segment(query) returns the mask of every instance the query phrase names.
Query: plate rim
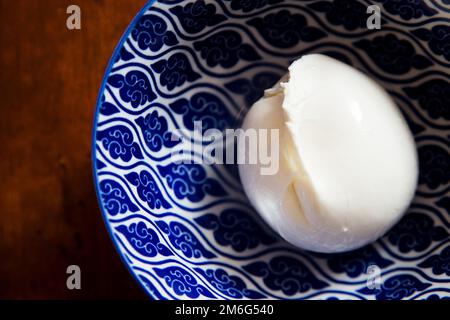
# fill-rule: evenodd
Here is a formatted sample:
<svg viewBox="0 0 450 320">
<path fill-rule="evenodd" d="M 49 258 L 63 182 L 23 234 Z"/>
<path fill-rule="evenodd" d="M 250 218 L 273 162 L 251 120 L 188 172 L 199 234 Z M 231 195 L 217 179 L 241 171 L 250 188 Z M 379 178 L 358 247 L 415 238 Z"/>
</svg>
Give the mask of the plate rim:
<svg viewBox="0 0 450 320">
<path fill-rule="evenodd" d="M 115 59 L 129 36 L 133 28 L 139 20 L 157 0 L 148 0 L 140 10 L 135 15 L 122 34 L 114 49 L 105 69 L 100 87 L 98 93 L 96 101 L 91 136 L 91 161 L 94 186 L 97 201 L 100 209 L 103 222 L 115 250 L 119 255 L 122 265 L 124 265 L 135 281 L 136 281 L 147 296 L 154 300 L 160 300 L 152 294 L 144 285 L 130 266 L 127 260 L 119 246 L 118 242 L 115 238 L 110 225 L 103 203 L 100 196 L 99 183 L 97 168 L 96 137 L 97 132 L 99 112 L 108 77 L 115 62 Z"/>
</svg>

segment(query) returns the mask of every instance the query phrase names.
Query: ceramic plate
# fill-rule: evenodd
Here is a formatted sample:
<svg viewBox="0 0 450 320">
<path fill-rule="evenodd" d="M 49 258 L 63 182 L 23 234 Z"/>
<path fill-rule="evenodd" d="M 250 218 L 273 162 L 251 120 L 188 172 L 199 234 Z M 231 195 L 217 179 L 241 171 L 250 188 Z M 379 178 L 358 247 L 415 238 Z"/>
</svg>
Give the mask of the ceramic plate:
<svg viewBox="0 0 450 320">
<path fill-rule="evenodd" d="M 125 265 L 153 299 L 438 299 L 450 296 L 450 184 L 450 83 L 450 2 L 446 0 L 420 1 L 312 1 L 260 0 L 176 1 L 150 1 L 130 24 L 113 55 L 100 90 L 94 126 L 93 149 L 94 174 L 98 197 L 106 225 Z M 203 120 L 204 129 L 213 128 L 221 130 L 238 127 L 248 107 L 285 73 L 290 62 L 304 54 L 313 52 L 326 54 L 360 69 L 386 88 L 403 112 L 416 139 L 420 161 L 419 189 L 405 217 L 379 241 L 356 251 L 331 255 L 312 253 L 294 248 L 278 237 L 257 216 L 243 193 L 235 165 L 204 165 L 193 151 L 194 162 L 186 165 L 175 161 L 171 155 L 187 146 L 170 138 L 176 128 L 192 133 L 194 120 Z M 366 29 L 367 7 L 370 3 L 380 6 L 382 19 L 381 30 Z M 192 144 L 202 143 L 193 139 Z"/>
</svg>

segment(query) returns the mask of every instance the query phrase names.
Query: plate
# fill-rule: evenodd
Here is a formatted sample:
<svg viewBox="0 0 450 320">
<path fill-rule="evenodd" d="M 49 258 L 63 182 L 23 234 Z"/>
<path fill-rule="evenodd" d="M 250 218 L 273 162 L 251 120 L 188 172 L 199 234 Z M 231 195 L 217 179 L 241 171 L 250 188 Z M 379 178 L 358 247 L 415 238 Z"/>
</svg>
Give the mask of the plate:
<svg viewBox="0 0 450 320">
<path fill-rule="evenodd" d="M 450 296 L 450 184 L 450 82 L 450 6 L 447 0 L 421 1 L 377 1 L 381 14 L 381 29 L 367 29 L 368 1 L 335 1 L 244 0 L 193 1 L 161 0 L 149 2 L 133 20 L 113 53 L 100 90 L 95 118 L 92 151 L 96 190 L 105 223 L 124 263 L 151 298 L 161 299 L 441 299 Z M 404 218 L 379 241 L 356 251 L 340 254 L 317 254 L 292 247 L 272 232 L 255 213 L 245 197 L 234 165 L 205 165 L 193 147 L 203 143 L 193 137 L 188 144 L 172 139 L 173 132 L 193 133 L 195 121 L 202 121 L 203 129 L 237 128 L 248 108 L 285 73 L 291 61 L 304 54 L 313 52 L 326 54 L 362 70 L 388 90 L 404 114 L 416 139 L 420 165 L 419 187 L 412 204 Z M 192 163 L 181 163 L 172 156 L 182 150 L 193 159 Z"/>
</svg>

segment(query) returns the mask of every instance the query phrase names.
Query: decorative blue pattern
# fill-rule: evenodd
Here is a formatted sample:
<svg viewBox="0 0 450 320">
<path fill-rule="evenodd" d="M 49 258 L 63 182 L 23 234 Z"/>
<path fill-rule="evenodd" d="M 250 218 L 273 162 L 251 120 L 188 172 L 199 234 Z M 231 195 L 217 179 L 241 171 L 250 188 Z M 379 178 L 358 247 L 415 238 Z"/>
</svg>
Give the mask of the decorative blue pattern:
<svg viewBox="0 0 450 320">
<path fill-rule="evenodd" d="M 189 298 L 194 299 L 202 296 L 210 298 L 215 298 L 213 294 L 207 289 L 202 285 L 200 285 L 197 281 L 188 271 L 183 268 L 174 266 L 163 269 L 159 268 L 154 268 L 155 273 L 160 277 L 164 279 L 167 285 L 172 288 L 175 294 L 180 296 L 184 295 Z"/>
<path fill-rule="evenodd" d="M 133 21 L 114 54 L 99 94 L 93 140 L 93 165 L 97 192 L 106 224 L 127 266 L 154 299 L 350 299 L 447 299 L 450 295 L 449 269 L 450 187 L 450 88 L 448 78 L 450 63 L 450 36 L 448 0 L 376 0 L 382 10 L 382 30 L 367 30 L 367 0 L 329 0 L 309 1 L 287 0 L 152 0 Z M 401 109 L 417 141 L 420 168 L 419 187 L 411 209 L 379 242 L 351 252 L 334 255 L 306 252 L 292 247 L 269 230 L 246 202 L 239 187 L 236 165 L 208 167 L 199 163 L 177 164 L 170 159 L 172 149 L 184 147 L 171 135 L 175 128 L 194 131 L 194 121 L 202 121 L 203 130 L 212 128 L 222 130 L 239 126 L 247 109 L 284 74 L 291 61 L 309 52 L 326 54 L 362 70 L 388 89 Z M 371 289 L 366 284 L 371 266 L 377 266 L 380 273 L 380 287 Z"/>
<path fill-rule="evenodd" d="M 129 212 L 137 212 L 138 208 L 130 199 L 121 185 L 117 182 L 109 179 L 105 179 L 100 182 L 100 196 L 107 212 L 112 216 L 119 214 L 123 214 Z"/>
<path fill-rule="evenodd" d="M 286 256 L 280 256 L 272 259 L 268 262 L 255 262 L 243 267 L 249 273 L 257 277 L 262 277 L 265 284 L 271 289 L 276 291 L 281 290 L 286 296 L 291 296 L 299 292 L 301 293 L 306 292 L 312 289 L 323 289 L 329 285 L 325 282 L 318 279 L 303 263 L 296 259 Z"/>
<path fill-rule="evenodd" d="M 159 254 L 165 256 L 173 256 L 172 252 L 164 245 L 161 243 L 159 238 L 155 231 L 148 227 L 142 222 L 137 223 L 133 223 L 128 226 L 124 225 L 120 225 L 116 227 L 116 231 L 122 234 L 128 241 L 135 250 L 142 255 L 148 257 L 154 257 Z"/>
<path fill-rule="evenodd" d="M 218 181 L 207 176 L 206 171 L 200 164 L 177 164 L 173 163 L 166 166 L 158 166 L 158 169 L 162 177 L 165 178 L 170 188 L 174 191 L 174 195 L 181 200 L 186 198 L 192 202 L 198 202 L 205 198 L 206 195 L 216 196 L 217 197 L 226 195 L 226 192 Z"/>
<path fill-rule="evenodd" d="M 122 47 L 120 50 L 119 54 L 116 57 L 116 63 L 120 61 L 120 60 L 124 61 L 128 61 L 133 59 L 134 57 L 134 55 L 128 51 L 125 47 Z"/>
<path fill-rule="evenodd" d="M 431 66 L 432 62 L 426 57 L 416 53 L 412 44 L 408 41 L 399 39 L 395 34 L 388 34 L 384 36 L 378 36 L 371 40 L 365 39 L 359 40 L 353 44 L 358 48 L 364 50 L 375 63 L 382 69 L 387 72 L 394 74 L 404 74 L 413 69 L 421 70 Z"/>
<path fill-rule="evenodd" d="M 417 100 L 422 109 L 427 112 L 431 119 L 438 119 L 442 118 L 446 120 L 450 120 L 450 82 L 438 78 L 427 81 L 415 87 L 406 87 L 403 89 L 408 96 L 412 99 Z"/>
<path fill-rule="evenodd" d="M 445 228 L 439 226 L 435 226 L 432 219 L 425 214 L 415 213 L 408 213 L 388 234 L 387 236 L 389 240 L 393 245 L 397 246 L 400 252 L 407 253 L 411 251 L 421 252 L 427 249 L 433 241 L 440 241 L 446 239 L 449 235 Z"/>
<path fill-rule="evenodd" d="M 179 43 L 175 35 L 172 31 L 168 31 L 166 22 L 161 18 L 155 15 L 143 15 L 133 28 L 131 32 L 131 38 L 136 41 L 140 49 L 144 50 L 149 49 L 152 51 L 158 51 L 165 45 L 169 46 L 174 45 Z"/>
<path fill-rule="evenodd" d="M 283 2 L 283 0 L 225 0 L 225 1 L 230 3 L 231 7 L 231 9 L 236 10 L 241 10 L 244 12 L 250 12 L 256 9 L 262 8 L 270 4 L 275 4 Z"/>
<path fill-rule="evenodd" d="M 207 26 L 208 27 L 214 26 L 226 20 L 226 16 L 217 13 L 216 7 L 210 3 L 207 4 L 204 0 L 200 0 L 183 6 L 179 5 L 172 8 L 170 8 L 170 12 L 174 14 L 179 20 L 181 24 L 185 31 L 189 33 L 197 33 L 204 30 Z"/>
<path fill-rule="evenodd" d="M 420 168 L 419 183 L 427 185 L 431 189 L 436 189 L 442 185 L 446 185 L 450 180 L 450 156 L 449 152 L 445 149 L 437 145 L 433 145 L 429 144 L 431 145 L 426 145 L 419 148 L 419 160 Z"/>
<path fill-rule="evenodd" d="M 422 16 L 426 16 L 430 17 L 438 13 L 436 10 L 428 6 L 425 1 L 421 0 L 374 0 L 377 2 L 382 3 L 384 8 L 390 13 L 394 15 L 397 15 L 406 20 L 421 18 Z"/>
<path fill-rule="evenodd" d="M 125 177 L 129 183 L 137 188 L 137 193 L 140 199 L 146 202 L 151 209 L 155 209 L 164 208 L 166 209 L 171 208 L 171 205 L 166 201 L 151 174 L 148 171 L 144 170 L 139 173 L 133 172 L 126 174 Z"/>
<path fill-rule="evenodd" d="M 118 88 L 120 92 L 120 96 L 123 101 L 127 103 L 131 103 L 132 107 L 136 108 L 140 106 L 143 106 L 152 101 L 156 98 L 155 94 L 152 90 L 148 79 L 146 75 L 142 72 L 138 70 L 129 71 L 125 76 L 121 74 L 117 74 L 111 75 L 108 79 L 108 84 L 115 88 Z"/>
<path fill-rule="evenodd" d="M 138 117 L 135 121 L 137 125 L 141 128 L 144 138 L 146 146 L 152 151 L 156 152 L 160 151 L 164 147 L 171 148 L 178 144 L 181 141 L 179 141 L 173 137 L 171 132 L 169 132 L 167 119 L 165 117 L 159 116 L 157 111 L 152 111 L 144 117 Z"/>
<path fill-rule="evenodd" d="M 280 78 L 282 75 L 271 72 L 263 72 L 256 75 L 250 79 L 244 78 L 240 78 L 226 84 L 225 85 L 230 91 L 239 95 L 244 95 L 244 99 L 247 107 L 249 107 L 261 97 L 265 89 L 272 87 Z"/>
<path fill-rule="evenodd" d="M 194 130 L 194 121 L 201 121 L 203 130 L 213 129 L 211 128 L 222 130 L 232 127 L 232 124 L 234 119 L 228 111 L 224 103 L 216 96 L 205 91 L 204 93 L 195 93 L 190 99 L 182 98 L 170 104 L 170 107 L 174 113 L 179 114 L 183 116 L 183 125 L 189 130 Z"/>
<path fill-rule="evenodd" d="M 97 133 L 97 139 L 102 145 L 109 153 L 112 159 L 116 159 L 120 158 L 121 160 L 126 162 L 130 161 L 133 157 L 139 159 L 143 159 L 143 156 L 140 147 L 138 143 L 134 141 L 134 137 L 130 129 L 122 125 L 110 127 L 104 130 L 99 130 Z"/>
<path fill-rule="evenodd" d="M 450 219 L 450 197 L 444 197 L 436 202 L 436 204 L 437 206 L 442 208 L 446 210 L 448 216 Z"/>
<path fill-rule="evenodd" d="M 446 25 L 436 25 L 431 28 L 432 29 L 420 28 L 412 31 L 412 33 L 422 40 L 426 41 L 433 52 L 438 55 L 444 57 L 448 61 L 450 61 L 450 26 Z"/>
<path fill-rule="evenodd" d="M 316 41 L 322 38 L 326 37 L 326 33 L 317 28 L 310 26 L 308 26 L 306 18 L 301 14 L 293 14 L 286 10 L 282 10 L 275 13 L 268 14 L 267 16 L 254 18 L 248 21 L 248 25 L 254 27 L 266 41 L 274 47 L 283 48 L 289 48 L 297 45 L 300 41 L 311 42 Z"/>
<path fill-rule="evenodd" d="M 182 53 L 176 53 L 166 60 L 162 59 L 155 63 L 150 66 L 154 72 L 160 74 L 160 82 L 161 86 L 167 87 L 168 90 L 172 90 L 177 87 L 182 86 L 186 82 L 192 82 L 200 78 L 200 75 L 192 70 L 190 63 L 187 57 Z"/>
<path fill-rule="evenodd" d="M 103 94 L 101 104 L 99 108 L 99 111 L 102 115 L 107 116 L 114 114 L 119 112 L 119 110 L 114 104 L 105 101 L 105 97 Z"/>
<path fill-rule="evenodd" d="M 260 244 L 266 245 L 274 243 L 275 241 L 274 237 L 265 232 L 246 212 L 238 209 L 228 209 L 223 211 L 220 215 L 212 214 L 207 214 L 195 219 L 198 224 L 206 229 L 213 230 L 214 234 L 214 238 L 221 246 L 231 246 L 235 251 L 240 252 L 244 251 L 244 250 L 256 248 Z"/>
<path fill-rule="evenodd" d="M 441 275 L 444 274 L 448 276 L 450 276 L 450 246 L 448 246 L 439 254 L 433 255 L 426 259 L 426 260 L 419 264 L 420 267 L 427 268 L 432 268 L 432 272 L 437 275 Z"/>
<path fill-rule="evenodd" d="M 428 288 L 431 284 L 422 282 L 414 276 L 410 275 L 398 275 L 400 276 L 395 276 L 388 279 L 382 284 L 380 288 L 371 289 L 367 287 L 363 288 L 357 291 L 368 295 L 375 295 L 377 300 L 400 300 L 410 296 L 416 292 L 424 290 Z"/>
<path fill-rule="evenodd" d="M 202 244 L 194 235 L 189 229 L 182 224 L 178 222 L 171 222 L 168 224 L 163 221 L 157 221 L 156 223 L 161 230 L 163 232 L 168 235 L 168 239 L 172 244 L 175 249 L 179 250 L 188 258 L 198 258 L 202 257 L 210 259 L 217 256 L 204 248 Z"/>
<path fill-rule="evenodd" d="M 336 255 L 332 254 L 322 255 L 324 254 L 315 254 L 318 256 L 326 257 L 328 266 L 334 273 L 346 273 L 349 277 L 354 278 L 367 273 L 369 266 L 374 265 L 382 269 L 387 267 L 393 264 L 393 261 L 384 258 L 375 250 L 373 246 L 369 245 L 360 249 L 353 251 Z"/>
<path fill-rule="evenodd" d="M 235 66 L 239 60 L 252 61 L 256 61 L 261 59 L 261 57 L 251 45 L 243 43 L 241 35 L 237 32 L 232 30 L 226 30 L 212 35 L 203 40 L 194 42 L 194 48 L 201 53 L 201 57 L 206 60 L 208 66 L 213 67 L 219 65 L 225 68 L 229 68 Z"/>
<path fill-rule="evenodd" d="M 236 299 L 244 298 L 255 299 L 261 299 L 267 297 L 262 294 L 258 292 L 253 290 L 247 289 L 245 282 L 236 276 L 231 276 L 224 270 L 220 268 L 218 269 L 213 269 L 203 270 L 200 268 L 195 268 L 195 271 L 202 275 L 217 289 L 222 293 L 231 298 Z"/>
<path fill-rule="evenodd" d="M 326 18 L 332 25 L 341 26 L 348 30 L 355 30 L 359 28 L 365 28 L 369 14 L 366 14 L 367 6 L 359 2 L 355 1 L 337 0 L 331 1 L 315 1 L 306 5 L 310 8 L 318 12 L 326 13 Z"/>
<path fill-rule="evenodd" d="M 95 168 L 98 170 L 100 170 L 106 167 L 106 164 L 105 164 L 101 161 L 97 159 L 95 162 Z"/>
</svg>

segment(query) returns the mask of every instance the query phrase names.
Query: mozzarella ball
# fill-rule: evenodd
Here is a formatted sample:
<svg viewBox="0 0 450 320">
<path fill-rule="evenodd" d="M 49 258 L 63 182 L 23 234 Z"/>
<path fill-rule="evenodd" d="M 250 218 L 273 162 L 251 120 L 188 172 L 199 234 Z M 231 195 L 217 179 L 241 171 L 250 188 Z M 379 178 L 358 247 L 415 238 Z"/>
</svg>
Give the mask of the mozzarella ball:
<svg viewBox="0 0 450 320">
<path fill-rule="evenodd" d="M 301 57 L 290 66 L 288 75 L 273 88 L 266 90 L 265 95 L 252 106 L 244 120 L 242 129 L 277 129 L 279 133 L 279 149 L 273 158 L 277 157 L 279 162 L 278 170 L 273 174 L 261 174 L 265 164 L 258 160 L 256 164 L 239 164 L 240 176 L 245 193 L 256 210 L 272 228 L 293 245 L 312 251 L 328 253 L 346 251 L 358 248 L 376 240 L 392 227 L 403 215 L 414 195 L 418 178 L 418 161 L 414 139 L 398 107 L 383 88 L 363 73 L 352 67 L 324 55 L 312 54 Z M 251 149 L 239 143 L 238 156 L 248 160 Z M 270 154 L 273 142 L 269 138 L 265 148 L 258 149 L 258 154 Z"/>
</svg>

